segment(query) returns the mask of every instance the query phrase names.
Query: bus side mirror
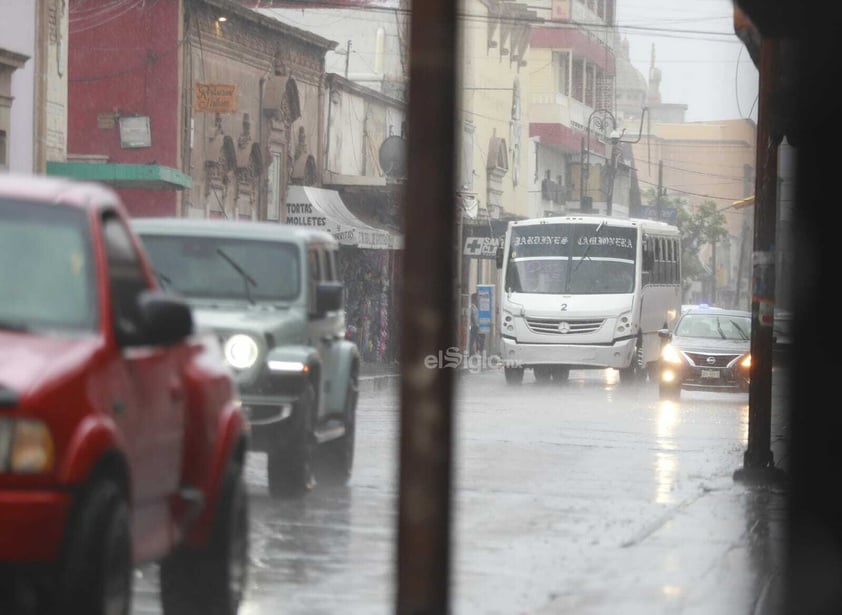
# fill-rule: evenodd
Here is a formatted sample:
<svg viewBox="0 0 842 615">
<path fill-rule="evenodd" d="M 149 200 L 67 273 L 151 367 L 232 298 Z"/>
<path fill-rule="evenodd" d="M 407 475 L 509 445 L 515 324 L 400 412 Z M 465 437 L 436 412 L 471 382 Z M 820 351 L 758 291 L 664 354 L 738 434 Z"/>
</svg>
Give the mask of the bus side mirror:
<svg viewBox="0 0 842 615">
<path fill-rule="evenodd" d="M 504 253 L 503 246 L 497 248 L 496 255 L 496 265 L 497 269 L 502 269 L 503 263 Z"/>
</svg>

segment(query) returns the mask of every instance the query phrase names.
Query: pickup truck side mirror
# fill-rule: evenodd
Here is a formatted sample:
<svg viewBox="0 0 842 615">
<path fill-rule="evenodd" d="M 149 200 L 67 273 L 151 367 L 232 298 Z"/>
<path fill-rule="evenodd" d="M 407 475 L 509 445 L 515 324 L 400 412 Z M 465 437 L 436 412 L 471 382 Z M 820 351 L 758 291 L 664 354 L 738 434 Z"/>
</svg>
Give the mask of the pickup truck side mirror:
<svg viewBox="0 0 842 615">
<path fill-rule="evenodd" d="M 662 328 L 657 331 L 658 336 L 663 340 L 669 341 L 671 338 L 671 333 L 669 329 L 667 328 Z"/>
<path fill-rule="evenodd" d="M 192 312 L 186 301 L 169 293 L 156 290 L 142 292 L 138 300 L 141 320 L 143 324 L 142 343 L 154 345 L 169 345 L 178 343 L 193 333 L 194 327 Z"/>
<path fill-rule="evenodd" d="M 318 283 L 316 291 L 315 311 L 317 315 L 322 315 L 330 311 L 335 311 L 341 309 L 343 304 L 343 295 L 344 285 L 340 282 L 328 281 Z"/>
</svg>

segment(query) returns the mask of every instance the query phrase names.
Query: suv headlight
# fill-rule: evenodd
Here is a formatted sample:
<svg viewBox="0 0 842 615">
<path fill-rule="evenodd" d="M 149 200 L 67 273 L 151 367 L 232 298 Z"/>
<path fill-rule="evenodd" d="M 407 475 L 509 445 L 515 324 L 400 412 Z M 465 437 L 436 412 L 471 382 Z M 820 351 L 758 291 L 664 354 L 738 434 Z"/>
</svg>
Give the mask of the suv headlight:
<svg viewBox="0 0 842 615">
<path fill-rule="evenodd" d="M 245 334 L 234 334 L 225 341 L 223 348 L 224 358 L 233 368 L 241 370 L 247 369 L 253 366 L 257 361 L 259 354 L 259 349 L 257 341 L 252 336 Z"/>
<path fill-rule="evenodd" d="M 55 459 L 53 439 L 48 428 L 45 423 L 39 420 L 27 419 L 2 419 L 0 423 L 0 471 L 9 471 L 14 473 L 29 474 L 50 472 L 53 468 Z"/>
</svg>

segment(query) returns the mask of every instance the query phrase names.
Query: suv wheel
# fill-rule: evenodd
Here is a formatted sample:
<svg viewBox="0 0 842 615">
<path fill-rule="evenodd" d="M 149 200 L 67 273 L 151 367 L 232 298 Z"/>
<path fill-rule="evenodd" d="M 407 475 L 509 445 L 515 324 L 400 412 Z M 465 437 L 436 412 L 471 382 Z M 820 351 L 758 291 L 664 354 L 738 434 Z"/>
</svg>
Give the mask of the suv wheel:
<svg viewBox="0 0 842 615">
<path fill-rule="evenodd" d="M 341 486 L 347 484 L 351 477 L 354 457 L 356 410 L 359 386 L 358 379 L 358 367 L 356 363 L 352 368 L 346 393 L 344 413 L 345 421 L 345 434 L 339 438 L 323 445 L 323 459 L 320 465 L 319 480 L 331 485 Z"/>
<path fill-rule="evenodd" d="M 247 577 L 249 543 L 248 504 L 240 466 L 231 466 L 225 476 L 214 517 L 211 536 L 207 545 L 202 548 L 183 546 L 164 560 L 160 568 L 161 601 L 164 615 L 236 615 L 244 594 Z"/>
<path fill-rule="evenodd" d="M 117 485 L 110 481 L 100 481 L 92 485 L 84 491 L 67 530 L 68 541 L 63 562 L 63 580 L 58 604 L 66 613 L 92 615 L 129 615 L 132 593 L 133 565 L 128 506 L 125 498 Z"/>
<path fill-rule="evenodd" d="M 315 485 L 313 462 L 315 443 L 312 427 L 312 418 L 314 413 L 316 400 L 315 391 L 312 383 L 307 381 L 298 401 L 290 438 L 281 443 L 267 455 L 267 470 L 270 496 L 275 497 L 286 497 L 300 495 L 310 491 Z"/>
</svg>

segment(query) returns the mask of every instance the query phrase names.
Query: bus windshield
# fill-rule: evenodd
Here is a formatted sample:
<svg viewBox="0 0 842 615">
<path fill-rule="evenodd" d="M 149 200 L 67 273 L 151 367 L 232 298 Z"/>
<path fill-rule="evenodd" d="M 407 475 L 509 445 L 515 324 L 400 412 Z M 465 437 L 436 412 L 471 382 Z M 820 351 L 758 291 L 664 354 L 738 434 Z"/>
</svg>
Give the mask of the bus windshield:
<svg viewBox="0 0 842 615">
<path fill-rule="evenodd" d="M 635 276 L 636 228 L 611 226 L 604 224 L 539 224 L 512 228 L 505 284 L 506 290 L 510 292 L 545 294 L 612 294 L 633 292 Z"/>
</svg>

